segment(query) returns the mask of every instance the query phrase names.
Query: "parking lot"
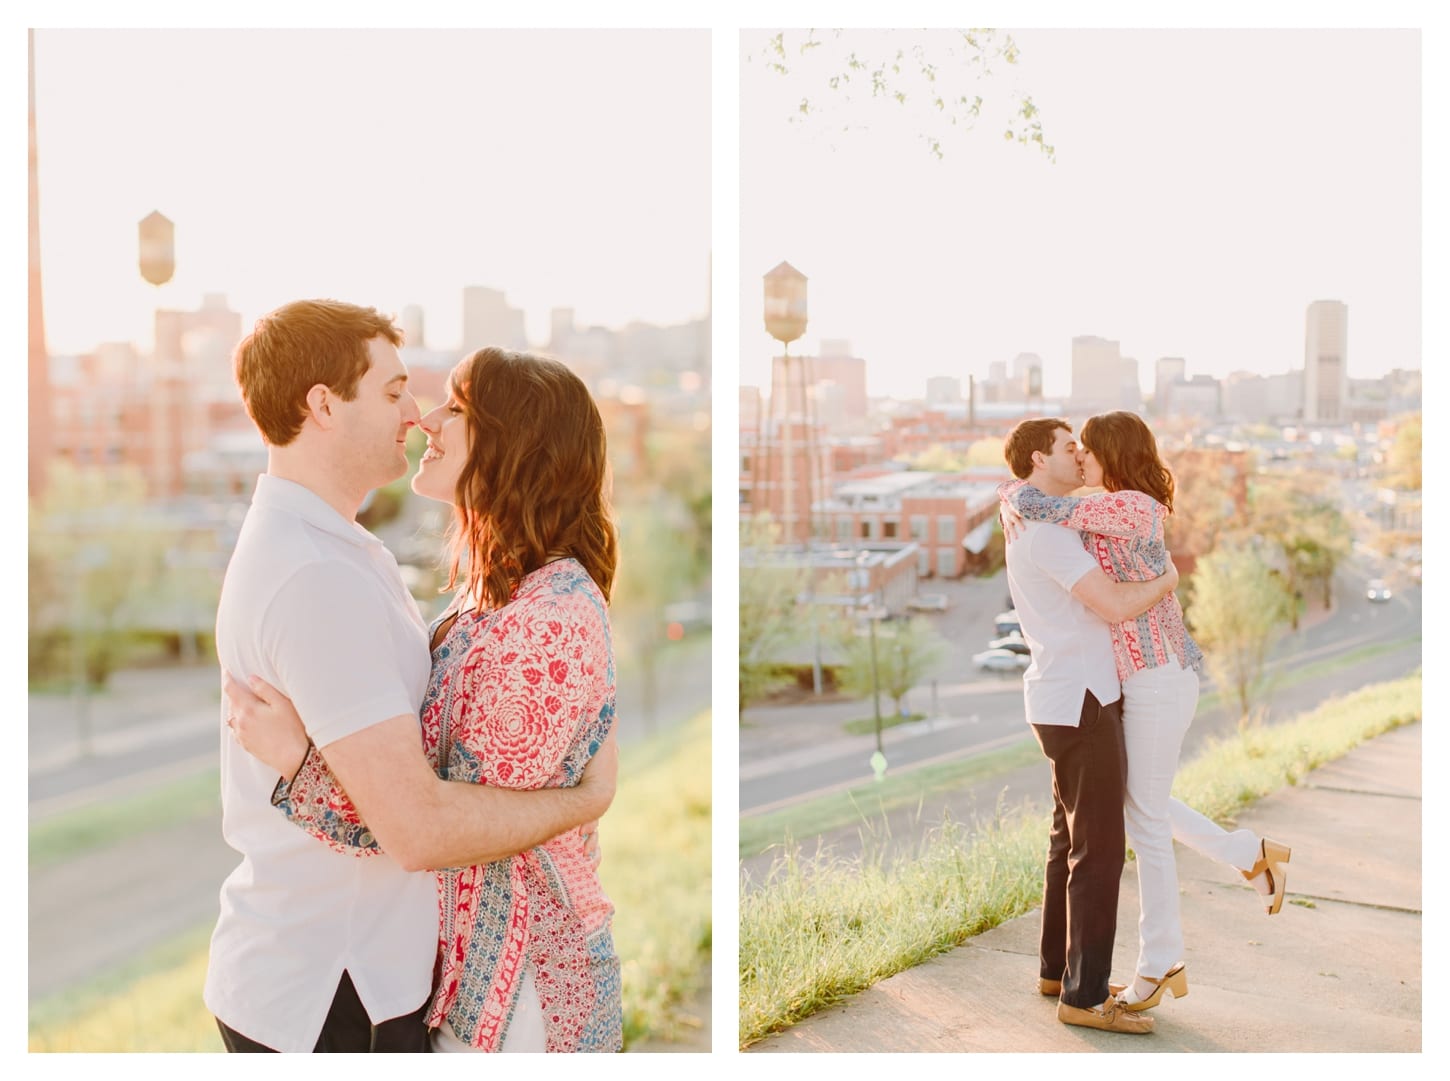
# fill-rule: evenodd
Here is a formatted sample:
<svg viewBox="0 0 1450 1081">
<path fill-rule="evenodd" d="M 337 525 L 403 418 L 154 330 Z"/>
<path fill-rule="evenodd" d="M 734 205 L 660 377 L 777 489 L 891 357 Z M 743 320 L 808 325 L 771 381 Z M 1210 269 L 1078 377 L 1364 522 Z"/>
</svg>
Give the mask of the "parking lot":
<svg viewBox="0 0 1450 1081">
<path fill-rule="evenodd" d="M 934 578 L 920 580 L 919 592 L 923 594 L 943 594 L 947 599 L 948 606 L 945 612 L 913 612 L 927 621 L 948 641 L 948 650 L 936 673 L 938 679 L 959 679 L 998 675 L 1005 679 L 1019 679 L 1018 673 L 982 673 L 972 665 L 972 656 L 986 650 L 990 641 L 998 637 L 994 627 L 994 616 L 1010 607 L 1005 570 L 989 578 L 968 578 L 957 580 Z"/>
</svg>

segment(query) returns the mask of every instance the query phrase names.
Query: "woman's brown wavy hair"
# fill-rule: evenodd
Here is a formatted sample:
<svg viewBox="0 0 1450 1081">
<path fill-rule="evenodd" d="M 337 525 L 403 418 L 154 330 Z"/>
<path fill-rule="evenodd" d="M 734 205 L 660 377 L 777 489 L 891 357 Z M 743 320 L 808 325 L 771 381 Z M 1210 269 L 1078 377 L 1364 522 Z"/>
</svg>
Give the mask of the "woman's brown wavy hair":
<svg viewBox="0 0 1450 1081">
<path fill-rule="evenodd" d="M 454 528 L 451 532 L 448 589 L 454 588 L 465 562 L 468 591 L 494 609 L 508 603 L 522 576 L 565 554 L 581 562 L 608 602 L 617 564 L 617 535 L 609 504 L 605 429 L 598 408 L 581 380 L 559 360 L 487 346 L 459 362 L 449 377 L 450 392 L 464 411 L 469 450 L 456 484 Z"/>
<path fill-rule="evenodd" d="M 1084 424 L 1079 436 L 1080 445 L 1094 454 L 1103 470 L 1105 487 L 1110 491 L 1133 490 L 1145 492 L 1172 511 L 1175 483 L 1172 474 L 1159 456 L 1155 437 L 1144 421 L 1132 412 L 1118 411 L 1092 416 Z"/>
</svg>

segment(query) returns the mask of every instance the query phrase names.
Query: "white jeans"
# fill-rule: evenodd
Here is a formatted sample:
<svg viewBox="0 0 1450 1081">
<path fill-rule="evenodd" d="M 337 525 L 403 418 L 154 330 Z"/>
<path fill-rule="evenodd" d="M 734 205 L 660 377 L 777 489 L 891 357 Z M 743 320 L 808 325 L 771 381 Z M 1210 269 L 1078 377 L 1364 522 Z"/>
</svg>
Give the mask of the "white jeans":
<svg viewBox="0 0 1450 1081">
<path fill-rule="evenodd" d="M 530 965 L 524 971 L 514 1014 L 499 1050 L 504 1053 L 546 1051 L 546 1033 L 543 1016 L 533 977 L 533 970 Z M 447 1020 L 433 1032 L 431 1038 L 431 1050 L 436 1053 L 455 1052 L 475 1052 L 479 1049 L 460 1039 Z"/>
<path fill-rule="evenodd" d="M 1182 742 L 1195 713 L 1199 692 L 1199 678 L 1191 668 L 1181 668 L 1170 650 L 1167 664 L 1135 672 L 1123 685 L 1123 726 L 1128 765 L 1125 831 L 1136 856 L 1140 896 L 1140 948 L 1136 973 L 1158 979 L 1184 956 L 1174 846 L 1174 838 L 1199 853 L 1242 870 L 1251 869 L 1259 856 L 1259 838 L 1248 830 L 1227 831 L 1170 795 Z"/>
</svg>

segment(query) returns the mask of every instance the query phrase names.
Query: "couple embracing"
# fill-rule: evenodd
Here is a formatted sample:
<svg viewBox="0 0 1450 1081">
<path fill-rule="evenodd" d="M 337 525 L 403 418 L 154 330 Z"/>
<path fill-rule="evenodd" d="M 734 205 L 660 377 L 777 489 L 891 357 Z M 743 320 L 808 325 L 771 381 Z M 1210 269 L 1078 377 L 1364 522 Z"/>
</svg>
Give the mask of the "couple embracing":
<svg viewBox="0 0 1450 1081">
<path fill-rule="evenodd" d="M 1033 662 L 1024 675 L 1025 715 L 1051 767 L 1054 807 L 1045 875 L 1038 990 L 1059 1000 L 1057 1016 L 1063 1023 L 1132 1034 L 1151 1033 L 1154 1020 L 1147 1014 L 1167 993 L 1182 999 L 1188 992 L 1173 840 L 1241 871 L 1272 916 L 1283 904 L 1289 847 L 1246 830 L 1227 831 L 1170 795 L 1181 744 L 1197 707 L 1201 651 L 1188 635 L 1173 591 L 1179 578 L 1164 545 L 1164 523 L 1174 504 L 1174 483 L 1147 425 L 1133 413 L 1113 412 L 1089 418 L 1078 438 L 1061 418 L 1036 418 L 1020 422 L 1007 437 L 1003 452 L 1017 481 L 1001 486 L 1009 584 Z M 1126 841 L 1136 853 L 1140 896 L 1139 947 L 1134 977 L 1123 984 L 1109 983 Z M 1106 491 L 1079 497 L 1070 494 L 1084 485 Z"/>
<path fill-rule="evenodd" d="M 475 351 L 452 370 L 445 403 L 421 416 L 398 352 L 402 333 L 374 309 L 325 300 L 290 303 L 262 318 L 234 354 L 235 378 L 269 452 L 225 578 L 217 617 L 217 646 L 224 686 L 221 768 L 224 837 L 243 859 L 223 885 L 203 996 L 229 1051 L 615 1051 L 622 1045 L 619 964 L 610 934 L 611 906 L 598 884 L 595 827 L 615 789 L 614 667 L 607 608 L 616 562 L 616 533 L 606 501 L 605 435 L 599 412 L 579 378 L 556 360 L 491 348 Z M 449 585 L 458 590 L 443 614 L 426 626 L 390 552 L 355 519 L 367 493 L 405 475 L 407 434 L 418 426 L 428 439 L 413 491 L 453 506 Z"/>
</svg>

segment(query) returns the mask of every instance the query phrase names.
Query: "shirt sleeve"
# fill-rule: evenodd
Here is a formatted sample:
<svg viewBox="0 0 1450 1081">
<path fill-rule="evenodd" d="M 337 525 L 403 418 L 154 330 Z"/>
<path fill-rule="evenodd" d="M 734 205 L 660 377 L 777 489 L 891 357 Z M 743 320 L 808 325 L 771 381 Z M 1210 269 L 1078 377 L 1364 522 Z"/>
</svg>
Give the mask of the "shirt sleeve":
<svg viewBox="0 0 1450 1081">
<path fill-rule="evenodd" d="M 279 783 L 271 801 L 292 823 L 335 850 L 364 857 L 382 851 L 318 749 L 395 716 L 416 712 L 387 630 L 391 617 L 374 583 L 352 566 L 334 562 L 318 562 L 302 568 L 281 588 L 262 621 L 262 641 L 282 690 L 292 701 L 314 745 L 291 783 Z"/>
<path fill-rule="evenodd" d="M 405 714 L 416 714 L 416 707 L 388 632 L 390 614 L 376 584 L 355 567 L 339 562 L 318 562 L 302 568 L 279 590 L 262 623 L 262 641 L 283 692 L 291 699 L 311 739 L 320 748 L 378 723 Z"/>
<path fill-rule="evenodd" d="M 1145 493 L 1134 491 L 1104 492 L 1082 497 L 1066 496 L 1050 496 L 1029 484 L 1002 495 L 1026 520 L 1065 525 L 1073 529 L 1105 536 L 1153 538 L 1166 508 Z"/>
<path fill-rule="evenodd" d="M 291 781 L 281 780 L 273 791 L 272 802 L 293 824 L 337 851 L 356 856 L 378 855 L 383 851 L 316 747 L 310 746 L 301 767 Z"/>
<path fill-rule="evenodd" d="M 1056 526 L 1042 526 L 1029 533 L 1027 554 L 1030 560 L 1065 591 L 1070 592 L 1080 578 L 1098 567 L 1097 562 L 1082 545 L 1077 534 L 1068 528 Z"/>
<path fill-rule="evenodd" d="M 613 724 L 613 674 L 607 621 L 584 593 L 572 593 L 525 601 L 504 612 L 464 661 L 460 674 L 461 707 L 449 753 L 449 778 L 518 789 L 573 785 Z"/>
</svg>

